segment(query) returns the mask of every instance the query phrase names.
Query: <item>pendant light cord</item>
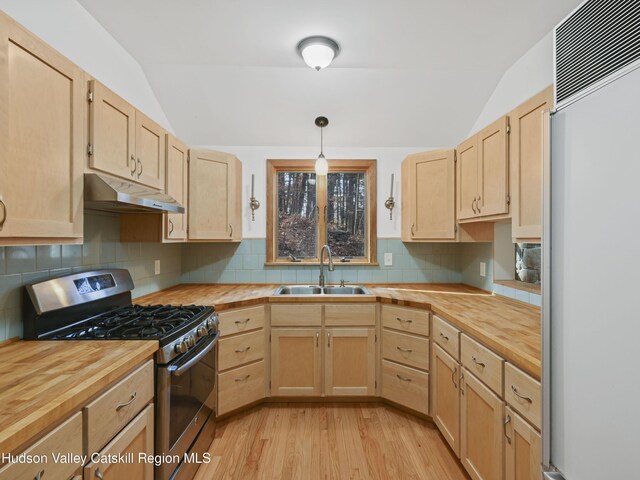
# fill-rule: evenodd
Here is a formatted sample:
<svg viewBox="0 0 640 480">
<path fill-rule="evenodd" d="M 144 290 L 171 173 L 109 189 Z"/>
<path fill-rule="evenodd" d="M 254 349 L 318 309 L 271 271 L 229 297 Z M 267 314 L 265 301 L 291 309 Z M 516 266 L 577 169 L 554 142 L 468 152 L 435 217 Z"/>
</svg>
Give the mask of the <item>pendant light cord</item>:
<svg viewBox="0 0 640 480">
<path fill-rule="evenodd" d="M 323 127 L 321 127 L 321 155 L 323 155 Z"/>
</svg>

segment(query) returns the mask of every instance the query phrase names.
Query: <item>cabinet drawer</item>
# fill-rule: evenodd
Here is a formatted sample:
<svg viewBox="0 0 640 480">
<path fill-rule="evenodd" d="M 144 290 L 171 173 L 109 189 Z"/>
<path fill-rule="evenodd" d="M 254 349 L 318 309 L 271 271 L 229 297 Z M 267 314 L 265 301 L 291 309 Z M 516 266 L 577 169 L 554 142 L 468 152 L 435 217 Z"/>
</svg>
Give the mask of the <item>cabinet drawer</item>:
<svg viewBox="0 0 640 480">
<path fill-rule="evenodd" d="M 307 305 L 294 304 L 290 305 L 271 305 L 271 326 L 321 326 L 322 322 L 322 305 Z"/>
<path fill-rule="evenodd" d="M 221 336 L 225 336 L 249 331 L 264 327 L 265 321 L 265 306 L 261 306 L 235 310 L 224 311 L 219 313 L 219 330 Z"/>
<path fill-rule="evenodd" d="M 376 304 L 358 305 L 339 304 L 337 305 L 325 305 L 325 326 L 375 326 L 376 320 Z"/>
<path fill-rule="evenodd" d="M 8 464 L 0 469 L 0 480 L 32 480 L 37 477 L 39 471 L 43 479 L 67 479 L 80 472 L 82 465 L 78 463 L 55 463 L 51 453 L 61 454 L 82 455 L 82 414 L 79 412 L 44 437 L 24 452 L 28 455 L 46 456 L 48 461 L 41 463 L 18 463 Z"/>
<path fill-rule="evenodd" d="M 541 429 L 541 384 L 534 379 L 507 362 L 505 365 L 505 400 L 510 405 L 538 429 Z"/>
<path fill-rule="evenodd" d="M 407 333 L 411 333 L 425 336 L 429 336 L 429 311 L 410 308 L 406 308 L 393 306 L 383 305 L 382 310 L 382 324 L 384 327 L 402 331 Z"/>
<path fill-rule="evenodd" d="M 459 359 L 459 337 L 460 331 L 449 324 L 437 316 L 433 314 L 433 340 L 439 345 L 450 355 L 455 359 Z"/>
<path fill-rule="evenodd" d="M 429 375 L 418 370 L 383 360 L 382 365 L 382 397 L 422 413 L 428 414 L 429 400 L 428 396 L 429 386 Z"/>
<path fill-rule="evenodd" d="M 387 329 L 383 329 L 382 336 L 383 357 L 389 360 L 424 370 L 429 370 L 429 340 L 426 338 L 402 333 Z"/>
<path fill-rule="evenodd" d="M 265 334 L 263 328 L 256 331 L 226 338 L 222 338 L 219 342 L 218 361 L 218 370 L 221 371 L 232 368 L 264 358 L 265 340 Z"/>
<path fill-rule="evenodd" d="M 100 451 L 106 444 L 112 438 L 141 411 L 143 407 L 153 399 L 154 391 L 154 372 L 153 361 L 149 361 L 143 365 L 108 390 L 84 408 L 84 419 L 86 431 L 86 452 L 91 453 Z"/>
<path fill-rule="evenodd" d="M 461 364 L 465 367 L 490 388 L 501 397 L 503 396 L 502 388 L 503 382 L 503 372 L 502 372 L 504 360 L 474 340 L 464 334 L 461 334 L 460 356 Z"/>
<path fill-rule="evenodd" d="M 218 415 L 221 415 L 263 398 L 265 395 L 265 385 L 264 381 L 265 369 L 265 365 L 264 360 L 256 363 L 225 372 L 218 375 Z"/>
</svg>

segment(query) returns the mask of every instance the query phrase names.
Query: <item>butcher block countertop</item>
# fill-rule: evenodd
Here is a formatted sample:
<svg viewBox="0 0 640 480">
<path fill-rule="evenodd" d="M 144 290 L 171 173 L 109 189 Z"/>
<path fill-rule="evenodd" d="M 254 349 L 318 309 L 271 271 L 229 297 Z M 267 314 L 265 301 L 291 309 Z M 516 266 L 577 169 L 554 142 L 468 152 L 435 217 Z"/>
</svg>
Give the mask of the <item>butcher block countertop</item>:
<svg viewBox="0 0 640 480">
<path fill-rule="evenodd" d="M 482 342 L 504 358 L 538 379 L 541 375 L 541 331 L 540 308 L 462 284 L 390 284 L 366 285 L 374 295 L 344 295 L 300 296 L 292 295 L 272 296 L 279 285 L 253 284 L 228 285 L 198 284 L 183 284 L 136 299 L 137 304 L 189 304 L 214 305 L 218 311 L 263 303 L 330 302 L 378 302 L 422 308 L 429 308 L 437 315 L 447 320 L 464 332 Z"/>
<path fill-rule="evenodd" d="M 0 347 L 0 454 L 12 452 L 43 432 L 80 409 L 93 397 L 154 353 L 158 348 L 158 341 L 117 340 L 101 341 L 72 341 L 18 341 L 9 343 Z"/>
</svg>

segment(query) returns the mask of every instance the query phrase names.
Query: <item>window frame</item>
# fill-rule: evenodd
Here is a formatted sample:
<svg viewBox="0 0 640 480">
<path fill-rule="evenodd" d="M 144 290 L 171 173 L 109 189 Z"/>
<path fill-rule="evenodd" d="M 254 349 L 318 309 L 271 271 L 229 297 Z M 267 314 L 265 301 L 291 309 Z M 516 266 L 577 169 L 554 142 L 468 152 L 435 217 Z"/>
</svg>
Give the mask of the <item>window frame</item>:
<svg viewBox="0 0 640 480">
<path fill-rule="evenodd" d="M 285 258 L 277 258 L 277 203 L 278 185 L 277 176 L 281 171 L 302 172 L 315 172 L 315 160 L 304 159 L 289 160 L 267 159 L 267 256 L 265 265 L 278 266 L 318 266 L 320 250 L 327 240 L 326 216 L 321 212 L 326 212 L 327 200 L 327 176 L 316 176 L 316 204 L 320 213 L 318 220 L 318 233 L 316 257 L 295 262 Z M 329 160 L 329 173 L 365 173 L 367 215 L 365 224 L 366 228 L 365 257 L 352 258 L 347 262 L 340 262 L 340 258 L 334 258 L 335 264 L 343 266 L 349 266 L 378 265 L 377 258 L 377 208 L 376 204 L 377 194 L 376 181 L 377 161 L 373 159 L 365 160 Z"/>
</svg>

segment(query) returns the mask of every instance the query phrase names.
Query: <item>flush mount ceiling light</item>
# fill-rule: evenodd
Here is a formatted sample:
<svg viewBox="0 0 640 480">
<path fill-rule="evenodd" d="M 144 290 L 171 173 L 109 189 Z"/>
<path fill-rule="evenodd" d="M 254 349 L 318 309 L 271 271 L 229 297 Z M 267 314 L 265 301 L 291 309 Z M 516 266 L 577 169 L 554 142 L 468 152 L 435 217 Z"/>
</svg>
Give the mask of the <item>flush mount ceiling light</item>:
<svg viewBox="0 0 640 480">
<path fill-rule="evenodd" d="M 311 36 L 300 41 L 297 47 L 298 52 L 308 66 L 318 71 L 329 66 L 335 57 L 339 54 L 340 50 L 339 46 L 336 41 L 330 38 L 322 36 Z"/>
<path fill-rule="evenodd" d="M 326 176 L 328 172 L 328 163 L 323 153 L 323 128 L 327 126 L 329 122 L 326 117 L 320 116 L 315 119 L 316 126 L 320 127 L 321 133 L 321 150 L 320 154 L 317 159 L 315 165 L 315 171 L 316 175 L 321 176 Z"/>
</svg>

